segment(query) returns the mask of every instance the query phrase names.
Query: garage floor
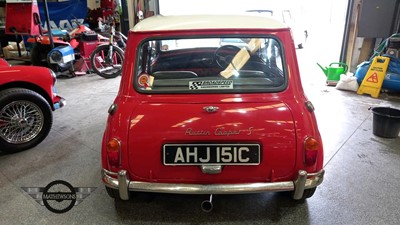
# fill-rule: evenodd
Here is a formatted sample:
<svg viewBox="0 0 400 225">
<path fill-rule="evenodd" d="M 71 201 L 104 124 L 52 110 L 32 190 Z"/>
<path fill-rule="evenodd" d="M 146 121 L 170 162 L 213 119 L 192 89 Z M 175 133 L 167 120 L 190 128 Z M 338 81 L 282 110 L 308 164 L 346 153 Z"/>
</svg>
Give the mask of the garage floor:
<svg viewBox="0 0 400 225">
<path fill-rule="evenodd" d="M 67 99 L 67 106 L 55 112 L 53 128 L 49 136 L 37 147 L 17 154 L 7 155 L 0 153 L 0 224 L 319 224 L 400 224 L 400 138 L 390 139 L 376 137 L 372 133 L 372 113 L 368 108 L 378 106 L 388 106 L 400 108 L 400 96 L 382 94 L 378 100 L 365 95 L 361 96 L 354 93 L 337 90 L 333 87 L 325 86 L 325 77 L 322 72 L 315 64 L 316 60 L 306 48 L 298 52 L 304 88 L 310 100 L 314 103 L 317 117 L 325 148 L 325 162 L 326 178 L 312 198 L 301 204 L 294 203 L 285 195 L 273 193 L 242 195 L 214 196 L 214 210 L 210 213 L 203 213 L 200 208 L 200 203 L 208 197 L 204 195 L 177 195 L 137 193 L 132 201 L 115 203 L 106 193 L 100 177 L 100 146 L 107 115 L 107 110 L 117 93 L 120 78 L 107 80 L 95 75 L 89 75 L 68 79 L 59 79 L 58 84 L 59 93 Z M 43 187 L 55 180 L 66 180 L 75 187 L 95 187 L 96 189 L 79 204 L 65 214 L 54 214 L 39 204 L 29 195 L 21 187 Z"/>
</svg>

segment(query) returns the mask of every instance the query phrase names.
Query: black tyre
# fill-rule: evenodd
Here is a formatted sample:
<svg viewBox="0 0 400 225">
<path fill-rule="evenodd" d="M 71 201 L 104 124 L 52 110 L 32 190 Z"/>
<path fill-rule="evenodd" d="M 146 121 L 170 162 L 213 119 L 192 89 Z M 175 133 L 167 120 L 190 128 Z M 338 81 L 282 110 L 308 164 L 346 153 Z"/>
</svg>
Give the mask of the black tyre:
<svg viewBox="0 0 400 225">
<path fill-rule="evenodd" d="M 313 196 L 316 190 L 316 187 L 312 188 L 304 190 L 303 197 L 302 195 L 302 200 L 304 200 Z"/>
<path fill-rule="evenodd" d="M 107 193 L 110 197 L 116 199 L 114 198 L 119 198 L 119 191 L 116 189 L 111 188 L 106 186 L 105 188 L 106 188 Z"/>
<path fill-rule="evenodd" d="M 120 190 L 115 189 L 105 186 L 107 193 L 110 197 L 115 199 L 117 201 L 124 201 L 120 198 L 119 191 Z M 128 193 L 130 197 L 131 195 L 130 191 L 129 193 Z"/>
<path fill-rule="evenodd" d="M 316 190 L 316 187 L 308 189 L 305 189 L 301 198 L 299 199 L 294 199 L 294 191 L 279 192 L 281 195 L 292 199 L 294 202 L 299 203 L 304 203 L 306 199 L 312 197 L 314 194 Z"/>
<path fill-rule="evenodd" d="M 312 197 L 314 194 L 316 190 L 316 187 L 308 189 L 306 189 L 304 190 L 303 195 L 300 199 L 296 199 L 296 201 L 300 201 L 300 202 L 304 201 L 308 198 Z M 292 197 L 294 193 L 295 192 L 291 192 Z"/>
<path fill-rule="evenodd" d="M 1 151 L 9 153 L 13 153 L 25 150 L 33 147 L 37 145 L 45 139 L 49 133 L 51 129 L 53 119 L 52 115 L 52 111 L 48 102 L 39 94 L 31 90 L 20 88 L 13 88 L 0 91 L 0 141 Z"/>
<path fill-rule="evenodd" d="M 96 74 L 102 77 L 107 79 L 116 77 L 120 75 L 122 71 L 122 66 L 124 59 L 124 54 L 123 50 L 116 46 L 111 45 L 112 51 L 111 58 L 110 55 L 110 45 L 99 45 L 93 52 L 90 57 L 91 61 L 92 68 Z"/>
<path fill-rule="evenodd" d="M 37 66 L 41 66 L 48 67 L 49 65 L 47 61 L 47 56 L 51 49 L 50 50 L 50 46 L 46 45 L 43 45 L 39 43 L 38 43 L 34 45 L 31 50 L 31 61 L 32 65 Z"/>
</svg>

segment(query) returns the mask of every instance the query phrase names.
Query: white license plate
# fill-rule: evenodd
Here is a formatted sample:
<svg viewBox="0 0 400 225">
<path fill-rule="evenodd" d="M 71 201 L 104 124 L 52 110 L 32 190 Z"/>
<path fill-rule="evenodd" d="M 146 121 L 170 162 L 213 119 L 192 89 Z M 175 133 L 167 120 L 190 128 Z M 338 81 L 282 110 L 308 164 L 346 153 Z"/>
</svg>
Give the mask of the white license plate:
<svg viewBox="0 0 400 225">
<path fill-rule="evenodd" d="M 212 165 L 260 165 L 260 144 L 165 144 L 163 147 L 163 165 L 203 165 L 207 164 Z"/>
</svg>

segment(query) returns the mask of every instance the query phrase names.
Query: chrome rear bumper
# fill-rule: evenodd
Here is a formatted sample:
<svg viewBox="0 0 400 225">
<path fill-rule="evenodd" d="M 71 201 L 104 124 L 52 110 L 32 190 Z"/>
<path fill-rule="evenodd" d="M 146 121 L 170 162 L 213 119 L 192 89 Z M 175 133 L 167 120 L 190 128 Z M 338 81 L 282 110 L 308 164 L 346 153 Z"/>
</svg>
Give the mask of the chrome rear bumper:
<svg viewBox="0 0 400 225">
<path fill-rule="evenodd" d="M 303 170 L 299 170 L 297 178 L 293 181 L 274 182 L 266 183 L 253 183 L 231 184 L 192 184 L 170 183 L 158 183 L 135 181 L 129 180 L 126 170 L 122 170 L 118 173 L 111 172 L 104 169 L 102 171 L 102 179 L 104 184 L 109 187 L 119 190 L 120 198 L 124 200 L 129 200 L 129 191 L 152 192 L 163 193 L 186 194 L 237 194 L 252 193 L 269 192 L 290 191 L 294 191 L 293 199 L 300 199 L 303 195 L 304 190 L 318 186 L 322 183 L 325 171 L 323 169 L 316 173 L 308 173 Z"/>
</svg>

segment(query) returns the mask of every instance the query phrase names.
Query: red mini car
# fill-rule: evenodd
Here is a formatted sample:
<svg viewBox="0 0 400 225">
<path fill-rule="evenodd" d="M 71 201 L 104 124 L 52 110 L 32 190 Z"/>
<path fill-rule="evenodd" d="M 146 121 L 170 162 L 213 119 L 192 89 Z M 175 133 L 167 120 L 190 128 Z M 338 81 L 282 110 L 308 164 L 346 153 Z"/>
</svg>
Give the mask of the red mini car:
<svg viewBox="0 0 400 225">
<path fill-rule="evenodd" d="M 5 61 L 0 58 L 0 151 L 12 153 L 28 149 L 37 145 L 46 138 L 52 126 L 52 111 L 64 106 L 66 102 L 63 98 L 57 95 L 55 87 L 56 77 L 53 71 L 44 67 L 26 66 L 11 66 Z"/>
<path fill-rule="evenodd" d="M 109 110 L 109 116 L 102 144 L 102 179 L 110 196 L 127 200 L 131 191 L 191 194 L 227 194 L 290 191 L 295 199 L 304 199 L 312 196 L 317 186 L 323 181 L 323 146 L 316 122 L 313 105 L 306 97 L 302 88 L 293 39 L 290 30 L 286 25 L 269 18 L 252 16 L 155 16 L 138 23 L 129 33 L 128 41 L 119 93 Z M 225 39 L 229 39 L 229 45 L 222 44 Z M 204 210 L 211 207 L 205 204 Z"/>
</svg>

